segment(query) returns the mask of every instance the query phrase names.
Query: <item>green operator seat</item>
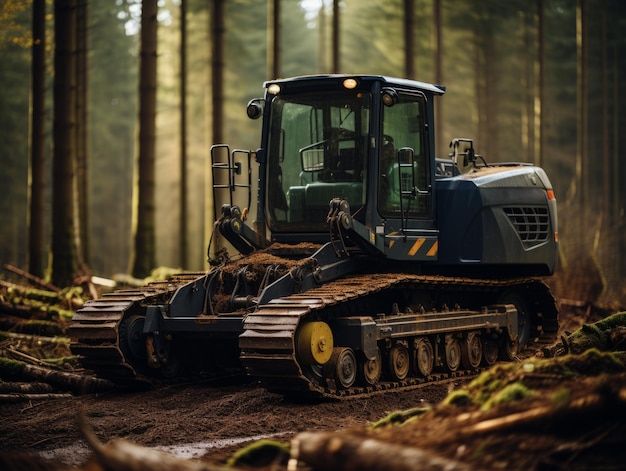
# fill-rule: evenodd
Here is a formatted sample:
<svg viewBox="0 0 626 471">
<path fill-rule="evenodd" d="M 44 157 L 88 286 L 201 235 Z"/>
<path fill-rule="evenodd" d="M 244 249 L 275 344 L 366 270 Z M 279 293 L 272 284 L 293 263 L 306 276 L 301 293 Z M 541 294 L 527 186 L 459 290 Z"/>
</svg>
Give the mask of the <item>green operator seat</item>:
<svg viewBox="0 0 626 471">
<path fill-rule="evenodd" d="M 313 222 L 324 221 L 328 213 L 330 200 L 337 197 L 347 199 L 349 203 L 355 206 L 362 204 L 364 199 L 363 192 L 363 182 L 314 182 L 301 186 L 291 186 L 287 195 L 289 210 L 289 221 L 294 222 L 309 221 Z"/>
</svg>

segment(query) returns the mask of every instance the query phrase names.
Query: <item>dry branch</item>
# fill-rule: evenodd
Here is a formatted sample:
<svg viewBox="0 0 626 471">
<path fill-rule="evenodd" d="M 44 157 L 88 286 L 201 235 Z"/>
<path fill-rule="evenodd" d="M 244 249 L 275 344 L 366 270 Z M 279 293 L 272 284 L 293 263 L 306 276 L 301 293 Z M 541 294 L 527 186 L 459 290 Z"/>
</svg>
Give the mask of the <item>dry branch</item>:
<svg viewBox="0 0 626 471">
<path fill-rule="evenodd" d="M 14 273 L 24 278 L 39 287 L 51 291 L 60 292 L 61 289 L 53 285 L 38 277 L 16 267 L 12 265 L 8 264 L 4 264 L 5 269 Z"/>
<path fill-rule="evenodd" d="M 229 467 L 227 468 L 198 461 L 181 459 L 162 451 L 140 446 L 122 439 L 115 439 L 106 444 L 102 444 L 88 425 L 84 414 L 79 414 L 79 423 L 81 430 L 86 440 L 95 453 L 97 461 L 106 469 L 113 469 L 120 471 L 236 471 L 236 468 Z"/>
</svg>

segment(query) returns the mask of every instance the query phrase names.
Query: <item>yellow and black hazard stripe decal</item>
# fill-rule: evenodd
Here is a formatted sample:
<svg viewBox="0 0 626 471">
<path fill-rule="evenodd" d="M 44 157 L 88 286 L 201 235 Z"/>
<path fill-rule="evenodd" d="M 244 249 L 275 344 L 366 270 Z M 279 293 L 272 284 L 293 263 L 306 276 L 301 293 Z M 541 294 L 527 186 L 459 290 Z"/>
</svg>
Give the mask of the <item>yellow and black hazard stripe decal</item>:
<svg viewBox="0 0 626 471">
<path fill-rule="evenodd" d="M 429 238 L 421 237 L 416 239 L 409 239 L 408 241 L 393 239 L 388 240 L 388 246 L 389 252 L 393 253 L 396 257 L 407 258 L 416 258 L 423 259 L 436 258 L 438 254 L 438 239 L 434 238 Z"/>
</svg>

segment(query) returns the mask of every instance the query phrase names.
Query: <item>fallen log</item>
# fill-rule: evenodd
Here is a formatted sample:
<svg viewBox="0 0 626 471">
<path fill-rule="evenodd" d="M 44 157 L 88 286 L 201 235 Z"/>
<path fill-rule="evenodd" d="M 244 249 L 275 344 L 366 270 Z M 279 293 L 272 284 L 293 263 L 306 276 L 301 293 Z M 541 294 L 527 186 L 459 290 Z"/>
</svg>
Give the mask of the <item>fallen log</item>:
<svg viewBox="0 0 626 471">
<path fill-rule="evenodd" d="M 550 346 L 542 348 L 542 355 L 548 358 L 570 354 L 579 354 L 592 348 L 595 348 L 602 351 L 609 351 L 624 350 L 626 344 L 624 341 L 624 328 L 626 328 L 626 312 L 618 312 L 594 323 L 581 325 L 583 326 L 571 334 L 562 336 L 561 341 Z"/>
<path fill-rule="evenodd" d="M 47 383 L 35 382 L 0 382 L 0 393 L 49 393 L 54 391 L 51 385 Z"/>
<path fill-rule="evenodd" d="M 24 319 L 20 317 L 5 315 L 0 315 L 0 329 L 5 330 L 10 330 L 16 333 L 31 335 L 47 336 L 51 337 L 63 335 L 63 329 L 59 322 L 45 320 L 31 319 Z"/>
<path fill-rule="evenodd" d="M 626 388 L 618 388 L 614 390 L 607 386 L 603 386 L 597 391 L 592 392 L 572 400 L 562 406 L 556 407 L 552 404 L 544 405 L 481 421 L 465 426 L 461 425 L 457 430 L 458 436 L 473 436 L 477 434 L 498 433 L 511 429 L 530 426 L 544 426 L 549 423 L 558 423 L 563 418 L 570 420 L 578 420 L 583 424 L 586 417 L 598 415 L 602 411 L 609 414 L 619 413 L 626 408 Z M 474 413 L 460 414 L 456 420 L 461 424 L 480 415 L 479 411 Z"/>
<path fill-rule="evenodd" d="M 287 471 L 294 471 L 301 469 L 299 464 L 304 463 L 318 471 L 413 471 L 417 469 L 424 471 L 458 471 L 472 469 L 468 465 L 418 448 L 398 445 L 371 438 L 365 438 L 348 434 L 342 434 L 330 432 L 305 432 L 298 434 L 291 442 L 291 455 Z"/>
<path fill-rule="evenodd" d="M 2 280 L 0 280 L 0 286 L 6 288 L 7 292 L 7 296 L 10 300 L 23 298 L 34 299 L 49 302 L 55 302 L 59 301 L 59 291 L 44 290 L 20 285 Z"/>
<path fill-rule="evenodd" d="M 23 318 L 31 318 L 39 313 L 40 311 L 32 306 L 17 305 L 4 301 L 0 301 L 0 312 Z"/>
<path fill-rule="evenodd" d="M 72 373 L 29 364 L 21 361 L 0 357 L 0 377 L 12 380 L 27 380 L 38 381 L 48 383 L 60 389 L 72 392 L 78 394 L 83 394 L 111 390 L 116 387 L 109 381 L 91 376 Z"/>
<path fill-rule="evenodd" d="M 69 310 L 79 308 L 84 305 L 84 301 L 81 297 L 83 293 L 82 287 L 78 286 L 72 286 L 59 291 L 44 290 L 20 285 L 0 280 L 0 285 L 6 289 L 6 300 L 15 305 L 30 305 L 43 310 L 55 308 L 62 315 L 66 312 L 72 312 Z"/>
<path fill-rule="evenodd" d="M 64 398 L 68 398 L 73 397 L 72 394 L 66 393 L 10 393 L 6 394 L 0 394 L 0 403 L 11 403 L 33 401 L 37 401 L 54 400 Z"/>
<path fill-rule="evenodd" d="M 23 341 L 29 344 L 36 344 L 40 345 L 45 344 L 58 344 L 65 345 L 69 346 L 71 342 L 68 337 L 58 336 L 53 337 L 33 335 L 29 334 L 24 334 L 12 332 L 0 331 L 0 339 L 5 339 L 9 338 Z"/>
</svg>

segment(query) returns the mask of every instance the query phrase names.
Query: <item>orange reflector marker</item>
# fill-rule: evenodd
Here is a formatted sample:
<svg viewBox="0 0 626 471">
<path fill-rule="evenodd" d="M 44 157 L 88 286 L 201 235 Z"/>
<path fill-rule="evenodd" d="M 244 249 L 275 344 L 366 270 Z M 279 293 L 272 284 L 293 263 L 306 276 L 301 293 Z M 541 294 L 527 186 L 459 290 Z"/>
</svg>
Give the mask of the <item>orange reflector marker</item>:
<svg viewBox="0 0 626 471">
<path fill-rule="evenodd" d="M 548 189 L 547 192 L 548 200 L 553 200 L 555 199 L 555 195 L 553 190 L 552 189 Z"/>
<path fill-rule="evenodd" d="M 556 231 L 555 230 L 554 237 L 555 242 L 558 242 L 559 237 L 558 236 L 558 232 Z"/>
</svg>

